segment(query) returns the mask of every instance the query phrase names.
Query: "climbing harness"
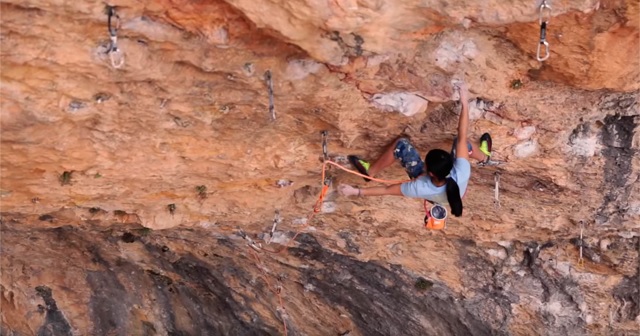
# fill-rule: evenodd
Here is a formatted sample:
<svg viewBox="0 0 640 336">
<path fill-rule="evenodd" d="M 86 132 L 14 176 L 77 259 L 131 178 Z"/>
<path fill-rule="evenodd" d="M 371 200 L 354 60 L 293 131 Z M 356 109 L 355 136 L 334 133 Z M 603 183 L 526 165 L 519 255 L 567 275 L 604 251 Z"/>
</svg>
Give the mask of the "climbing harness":
<svg viewBox="0 0 640 336">
<path fill-rule="evenodd" d="M 121 50 L 117 46 L 117 33 L 120 26 L 120 18 L 116 12 L 115 7 L 111 6 L 108 6 L 108 28 L 110 39 L 110 45 L 107 53 L 109 56 L 112 65 L 115 69 L 119 69 L 124 63 L 124 56 Z M 113 20 L 115 17 L 115 25 Z"/>
<path fill-rule="evenodd" d="M 499 189 L 500 177 L 500 173 L 498 172 L 497 171 L 494 175 L 494 204 L 496 208 L 500 208 L 501 206 L 499 198 Z"/>
<path fill-rule="evenodd" d="M 551 7 L 547 4 L 547 0 L 543 0 L 539 8 L 540 37 L 537 49 L 537 60 L 541 62 L 547 60 L 550 55 L 549 48 L 549 44 L 546 40 L 546 36 L 547 26 L 551 17 Z M 540 53 L 544 51 L 544 56 Z"/>
<path fill-rule="evenodd" d="M 274 101 L 274 96 L 272 79 L 272 75 L 270 70 L 267 70 L 264 74 L 264 79 L 266 83 L 268 92 L 269 102 L 269 111 L 272 121 L 276 120 Z"/>
<path fill-rule="evenodd" d="M 583 221 L 580 221 L 580 236 L 578 244 L 579 246 L 579 255 L 578 264 L 580 267 L 584 267 L 583 250 L 583 244 L 584 246 L 583 237 L 583 229 L 584 231 Z"/>
</svg>

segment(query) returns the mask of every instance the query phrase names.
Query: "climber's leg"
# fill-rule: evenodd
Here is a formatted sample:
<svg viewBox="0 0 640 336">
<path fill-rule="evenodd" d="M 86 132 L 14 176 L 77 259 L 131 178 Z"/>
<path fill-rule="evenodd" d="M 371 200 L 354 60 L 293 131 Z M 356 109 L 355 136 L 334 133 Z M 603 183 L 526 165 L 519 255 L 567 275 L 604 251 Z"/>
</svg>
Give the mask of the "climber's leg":
<svg viewBox="0 0 640 336">
<path fill-rule="evenodd" d="M 369 175 L 374 176 L 386 168 L 392 165 L 397 158 L 402 164 L 410 178 L 415 178 L 424 172 L 424 163 L 418 152 L 408 139 L 404 138 L 399 138 L 392 143 L 376 161 L 376 162 L 372 164 L 369 170 Z"/>
<path fill-rule="evenodd" d="M 374 176 L 393 164 L 395 160 L 394 151 L 400 139 L 397 139 L 389 145 L 378 159 L 372 164 L 354 155 L 349 155 L 348 158 L 349 162 L 362 174 L 370 176 Z M 370 179 L 365 178 L 365 181 L 370 181 Z"/>
<path fill-rule="evenodd" d="M 353 155 L 348 156 L 349 162 L 362 174 L 373 177 L 394 163 L 397 158 L 401 164 L 405 169 L 410 178 L 416 178 L 424 172 L 424 163 L 418 152 L 408 139 L 404 138 L 399 138 L 391 143 L 384 151 L 378 159 L 372 164 Z M 365 178 L 365 181 L 370 181 L 370 179 Z"/>
<path fill-rule="evenodd" d="M 457 145 L 458 139 L 459 138 L 455 137 L 452 144 L 451 155 L 455 158 L 457 157 L 456 152 Z M 472 143 L 468 141 L 467 144 L 467 146 L 469 154 L 470 157 L 474 157 L 475 158 L 473 154 L 475 152 L 473 147 Z"/>
<path fill-rule="evenodd" d="M 472 149 L 469 153 L 470 158 L 472 158 L 482 162 L 488 159 L 488 157 L 481 151 L 480 150 L 477 144 L 473 143 L 468 144 L 470 145 Z"/>
<path fill-rule="evenodd" d="M 347 158 L 351 165 L 361 174 L 369 176 L 369 171 L 371 164 L 365 160 L 361 159 L 357 156 L 353 155 L 348 155 Z M 367 183 L 370 179 L 365 177 L 364 179 Z"/>
<path fill-rule="evenodd" d="M 399 139 L 391 143 L 371 166 L 368 172 L 370 176 L 374 176 L 393 164 L 395 160 L 394 155 L 394 151 Z"/>
<path fill-rule="evenodd" d="M 409 141 L 408 139 L 402 138 L 397 141 L 397 143 L 394 152 L 394 158 L 399 159 L 401 164 L 411 179 L 415 179 L 416 178 L 425 172 L 425 165 L 419 153 L 415 148 Z"/>
<path fill-rule="evenodd" d="M 469 156 L 481 162 L 487 161 L 491 155 L 491 138 L 488 133 L 484 133 L 481 138 L 479 145 L 474 143 L 468 142 L 467 146 L 469 150 Z M 456 155 L 455 149 L 457 144 L 457 138 L 454 138 L 451 154 L 455 157 Z"/>
</svg>

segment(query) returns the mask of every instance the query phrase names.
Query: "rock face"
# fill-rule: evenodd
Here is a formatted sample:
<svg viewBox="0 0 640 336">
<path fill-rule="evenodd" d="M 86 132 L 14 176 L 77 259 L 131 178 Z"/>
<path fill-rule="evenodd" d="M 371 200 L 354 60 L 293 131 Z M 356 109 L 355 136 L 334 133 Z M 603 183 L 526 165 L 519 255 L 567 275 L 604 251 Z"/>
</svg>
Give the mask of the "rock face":
<svg viewBox="0 0 640 336">
<path fill-rule="evenodd" d="M 635 335 L 640 328 L 640 115 L 638 97 L 640 86 L 640 4 L 636 1 L 554 1 L 547 34 L 552 56 L 542 64 L 534 59 L 540 31 L 536 4 L 526 1 L 313 1 L 179 0 L 111 2 L 120 18 L 117 45 L 125 61 L 118 69 L 111 65 L 105 3 L 97 1 L 2 1 L 0 90 L 2 239 L 1 250 L 1 335 L 187 335 L 210 334 L 235 335 L 464 335 L 468 334 Z M 471 132 L 476 139 L 487 130 L 494 138 L 494 158 L 505 163 L 496 167 L 474 167 L 462 218 L 451 219 L 444 232 L 427 232 L 422 226 L 422 203 L 393 197 L 345 199 L 332 188 L 339 183 L 362 185 L 361 179 L 334 168 L 328 172 L 332 185 L 322 204 L 315 204 L 321 188 L 322 130 L 328 130 L 328 157 L 340 163 L 351 152 L 372 159 L 399 134 L 408 135 L 424 155 L 432 147 L 449 148 L 455 133 L 459 108 L 451 83 L 465 79 L 473 94 Z M 400 168 L 381 174 L 386 179 L 405 179 Z M 269 112 L 268 70 L 272 78 L 274 113 Z M 499 179 L 499 202 L 494 201 L 494 180 Z M 247 247 L 249 239 L 265 249 Z"/>
</svg>

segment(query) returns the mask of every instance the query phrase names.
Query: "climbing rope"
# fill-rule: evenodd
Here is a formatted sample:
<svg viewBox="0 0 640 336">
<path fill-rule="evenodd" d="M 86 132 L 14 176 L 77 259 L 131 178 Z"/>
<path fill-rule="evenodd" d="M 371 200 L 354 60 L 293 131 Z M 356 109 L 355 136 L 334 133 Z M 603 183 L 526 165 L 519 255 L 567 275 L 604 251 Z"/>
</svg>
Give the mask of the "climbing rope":
<svg viewBox="0 0 640 336">
<path fill-rule="evenodd" d="M 266 272 L 265 272 L 260 259 L 256 252 L 250 250 L 250 251 L 256 262 L 256 265 L 260 265 L 259 269 L 261 270 L 263 280 L 265 281 L 269 290 L 278 297 L 279 306 L 281 310 L 281 316 L 283 324 L 284 335 L 287 336 L 288 333 L 285 318 L 286 314 L 286 310 L 283 302 L 282 295 L 283 288 L 281 284 L 272 288 L 267 276 Z"/>
<path fill-rule="evenodd" d="M 320 212 L 323 203 L 330 186 L 326 182 L 326 172 L 329 166 L 334 166 L 349 173 L 362 177 L 365 177 L 377 182 L 385 184 L 395 184 L 407 182 L 410 180 L 387 180 L 370 177 L 353 170 L 348 169 L 333 161 L 327 160 L 322 165 L 321 181 L 323 181 L 323 185 L 318 197 L 318 198 L 313 207 L 313 211 L 307 216 L 307 221 L 294 235 L 289 241 L 288 243 L 278 250 L 270 250 L 259 246 L 256 242 L 250 241 L 248 245 L 257 250 L 264 251 L 273 254 L 279 254 L 289 247 L 290 245 L 301 232 L 310 225 L 311 221 L 315 216 L 316 214 Z M 244 238 L 247 235 L 243 235 Z"/>
<path fill-rule="evenodd" d="M 120 18 L 116 12 L 115 7 L 109 5 L 108 10 L 108 29 L 110 40 L 110 45 L 107 53 L 109 56 L 112 66 L 116 69 L 121 68 L 124 64 L 124 56 L 121 50 L 117 46 L 117 33 L 120 26 Z M 115 17 L 115 25 L 113 20 Z"/>
<path fill-rule="evenodd" d="M 263 267 L 259 267 L 262 263 L 257 253 L 263 251 L 272 254 L 279 254 L 286 250 L 302 231 L 308 227 L 315 215 L 321 211 L 321 207 L 323 203 L 330 186 L 327 182 L 327 171 L 330 166 L 334 166 L 349 173 L 362 177 L 365 177 L 377 182 L 387 184 L 395 184 L 409 181 L 398 181 L 379 179 L 367 176 L 358 172 L 344 167 L 337 163 L 326 159 L 322 166 L 321 180 L 323 185 L 317 200 L 313 206 L 313 210 L 307 217 L 307 221 L 284 246 L 277 250 L 270 250 L 263 247 L 258 243 L 254 241 L 245 233 L 241 230 L 237 233 L 247 241 L 247 245 L 256 251 L 249 250 L 256 262 L 256 264 L 262 273 L 262 277 L 265 281 L 270 291 L 277 295 L 280 309 L 282 310 L 281 317 L 283 323 L 284 335 L 287 336 L 287 328 L 285 319 L 286 313 L 282 298 L 282 293 L 285 288 L 281 285 L 272 288 Z M 273 236 L 275 229 L 276 223 L 280 221 L 280 215 L 277 211 L 269 242 L 270 242 Z M 326 143 L 324 140 L 327 134 L 323 132 L 323 156 L 328 157 L 326 154 Z"/>
<path fill-rule="evenodd" d="M 550 55 L 549 44 L 546 40 L 546 34 L 547 26 L 551 17 L 551 7 L 547 4 L 547 0 L 543 0 L 539 8 L 540 37 L 537 49 L 537 60 L 541 62 L 548 59 Z M 544 55 L 541 54 L 544 48 Z"/>
<path fill-rule="evenodd" d="M 351 174 L 372 180 L 384 184 L 396 184 L 408 182 L 411 180 L 389 180 L 381 179 L 362 174 L 356 171 L 347 168 L 331 160 L 325 160 L 322 166 L 321 179 L 323 185 L 317 200 L 313 206 L 313 210 L 307 217 L 307 221 L 294 235 L 289 241 L 288 243 L 278 250 L 270 250 L 262 247 L 243 234 L 240 234 L 249 241 L 248 245 L 258 251 L 264 251 L 273 254 L 279 254 L 289 247 L 290 245 L 301 232 L 310 225 L 311 221 L 315 216 L 315 215 L 321 211 L 321 207 L 323 203 L 330 186 L 327 182 L 326 172 L 329 166 L 333 166 Z M 495 196 L 497 200 L 499 196 L 498 191 L 499 175 L 496 175 L 496 192 Z"/>
<path fill-rule="evenodd" d="M 322 188 L 313 207 L 313 211 L 308 214 L 306 223 L 298 229 L 292 238 L 284 245 L 280 249 L 272 250 L 263 247 L 258 243 L 254 242 L 248 235 L 241 231 L 238 233 L 248 242 L 247 245 L 256 251 L 248 250 L 253 256 L 257 265 L 262 265 L 261 261 L 257 253 L 261 251 L 276 255 L 281 253 L 287 249 L 303 230 L 307 228 L 316 214 L 320 212 L 325 197 L 331 184 L 327 182 L 327 170 L 332 166 L 351 174 L 372 180 L 384 184 L 396 184 L 411 181 L 409 180 L 387 180 L 372 177 L 347 168 L 335 162 L 328 159 L 326 142 L 328 133 L 322 132 L 323 140 L 322 144 L 324 160 L 321 173 Z M 287 336 L 287 330 L 285 318 L 286 312 L 282 298 L 282 293 L 284 289 L 282 285 L 272 288 L 267 278 L 267 274 L 262 267 L 258 267 L 262 273 L 265 281 L 270 291 L 278 296 L 278 300 L 282 313 L 281 313 L 284 331 L 284 335 Z M 269 239 L 269 243 L 273 237 L 276 225 L 281 221 L 279 212 L 276 212 L 276 216 L 272 228 Z M 496 186 L 495 197 L 498 202 L 498 194 L 499 174 L 496 173 Z M 429 213 L 426 199 L 424 203 L 425 212 Z M 425 219 L 425 225 L 427 224 Z"/>
</svg>

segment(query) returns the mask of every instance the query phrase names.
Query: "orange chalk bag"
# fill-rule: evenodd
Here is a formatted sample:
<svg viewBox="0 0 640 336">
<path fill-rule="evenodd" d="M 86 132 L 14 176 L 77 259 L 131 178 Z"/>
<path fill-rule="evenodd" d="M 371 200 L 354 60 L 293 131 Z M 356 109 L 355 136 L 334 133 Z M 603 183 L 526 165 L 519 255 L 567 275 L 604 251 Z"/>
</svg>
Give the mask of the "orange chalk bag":
<svg viewBox="0 0 640 336">
<path fill-rule="evenodd" d="M 424 203 L 425 212 L 424 225 L 426 229 L 431 230 L 443 230 L 446 226 L 446 220 L 448 216 L 448 212 L 446 208 L 439 204 L 433 204 L 425 200 Z"/>
</svg>

